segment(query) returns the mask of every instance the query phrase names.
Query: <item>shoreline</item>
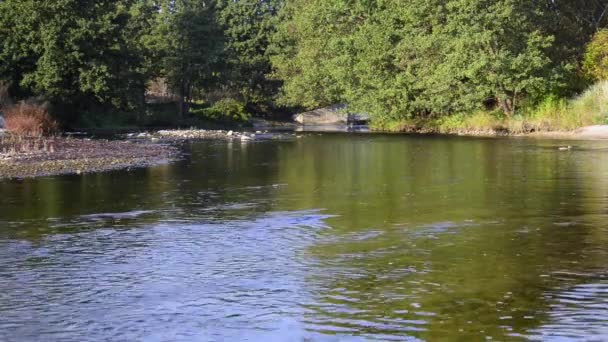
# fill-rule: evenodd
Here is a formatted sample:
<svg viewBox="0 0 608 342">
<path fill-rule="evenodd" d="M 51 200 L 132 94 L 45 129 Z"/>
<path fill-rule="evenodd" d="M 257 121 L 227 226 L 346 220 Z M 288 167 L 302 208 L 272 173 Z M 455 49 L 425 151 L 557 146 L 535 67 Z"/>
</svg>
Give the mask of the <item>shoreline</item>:
<svg viewBox="0 0 608 342">
<path fill-rule="evenodd" d="M 4 140 L 0 140 L 0 180 L 20 179 L 73 174 L 83 174 L 103 172 L 121 169 L 147 167 L 165 164 L 177 159 L 179 155 L 179 149 L 175 146 L 153 143 L 134 142 L 125 140 L 84 139 L 62 138 L 38 138 L 22 139 L 8 143 Z M 15 148 L 20 150 L 15 152 Z"/>
<path fill-rule="evenodd" d="M 394 132 L 383 130 L 362 131 L 334 130 L 300 130 L 288 132 L 274 131 L 236 132 L 229 130 L 181 129 L 125 134 L 118 140 L 62 137 L 48 138 L 14 138 L 13 145 L 7 144 L 7 136 L 0 136 L 0 180 L 29 178 L 73 174 L 82 174 L 104 172 L 115 170 L 145 167 L 166 164 L 178 159 L 180 151 L 176 144 L 183 141 L 196 140 L 219 140 L 244 142 L 271 140 L 289 141 L 301 137 L 295 133 L 329 133 L 400 134 L 424 134 L 498 138 L 503 137 L 570 140 L 608 140 L 608 125 L 586 126 L 574 131 L 545 131 L 513 134 L 505 131 L 465 131 L 450 133 L 442 133 L 420 130 L 413 130 L 405 132 Z M 19 149 L 16 153 L 15 146 Z"/>
<path fill-rule="evenodd" d="M 608 140 L 608 125 L 593 125 L 583 127 L 570 131 L 538 131 L 519 133 L 514 133 L 503 130 L 457 130 L 450 132 L 442 132 L 431 130 L 417 129 L 398 131 L 385 130 L 379 129 L 370 131 L 373 133 L 408 134 L 459 136 L 466 137 L 479 137 L 498 138 L 502 137 L 506 138 L 510 137 L 514 138 L 516 137 L 546 139 L 579 140 Z"/>
</svg>

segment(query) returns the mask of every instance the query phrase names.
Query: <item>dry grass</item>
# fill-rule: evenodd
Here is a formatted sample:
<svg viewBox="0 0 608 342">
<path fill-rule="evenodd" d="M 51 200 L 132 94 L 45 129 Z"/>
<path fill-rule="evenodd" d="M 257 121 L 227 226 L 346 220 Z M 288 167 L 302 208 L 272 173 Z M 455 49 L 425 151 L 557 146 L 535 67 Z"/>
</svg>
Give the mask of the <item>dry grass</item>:
<svg viewBox="0 0 608 342">
<path fill-rule="evenodd" d="M 26 137 L 15 135 L 8 135 L 6 136 L 0 136 L 0 156 L 11 157 L 16 155 L 31 154 L 44 153 L 46 154 L 55 152 L 56 148 L 55 140 L 51 138 L 37 137 Z"/>
<path fill-rule="evenodd" d="M 53 120 L 44 106 L 22 102 L 21 102 L 4 109 L 5 119 L 5 124 L 6 128 L 11 134 L 24 137 L 39 137 L 57 134 L 58 126 L 57 122 Z"/>
</svg>

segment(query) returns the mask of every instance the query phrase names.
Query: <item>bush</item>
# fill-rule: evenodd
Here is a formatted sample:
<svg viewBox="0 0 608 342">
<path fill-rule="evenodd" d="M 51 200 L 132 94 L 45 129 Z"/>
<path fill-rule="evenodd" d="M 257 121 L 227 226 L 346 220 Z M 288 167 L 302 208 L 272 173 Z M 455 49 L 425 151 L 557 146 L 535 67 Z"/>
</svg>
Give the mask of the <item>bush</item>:
<svg viewBox="0 0 608 342">
<path fill-rule="evenodd" d="M 58 129 L 58 125 L 50 116 L 45 106 L 21 102 L 4 109 L 5 119 L 5 125 L 7 130 L 11 133 L 20 136 L 25 136 L 38 137 L 55 134 Z"/>
<path fill-rule="evenodd" d="M 554 131 L 574 129 L 576 125 L 574 115 L 569 110 L 567 101 L 564 99 L 554 95 L 550 95 L 545 98 L 535 107 L 530 109 L 528 113 L 520 120 L 523 127 L 522 132 L 531 131 Z"/>
<path fill-rule="evenodd" d="M 591 41 L 587 46 L 584 57 L 583 68 L 585 75 L 592 80 L 608 80 L 608 29 L 604 29 L 597 32 L 593 37 Z"/>
<path fill-rule="evenodd" d="M 469 114 L 455 114 L 434 119 L 411 119 L 399 121 L 372 121 L 372 129 L 388 131 L 456 133 L 479 133 L 508 132 L 512 134 L 521 134 L 533 132 L 569 131 L 582 127 L 600 124 L 608 124 L 608 80 L 598 82 L 590 87 L 579 96 L 568 100 L 555 95 L 548 95 L 541 103 L 524 105 L 518 114 L 507 118 L 499 112 L 480 111 Z"/>
<path fill-rule="evenodd" d="M 578 97 L 570 101 L 569 106 L 570 111 L 574 114 L 577 120 L 576 124 L 578 127 L 596 124 L 608 124 L 608 81 L 602 81 L 593 85 Z"/>
<path fill-rule="evenodd" d="M 194 114 L 202 116 L 207 119 L 218 121 L 247 122 L 250 118 L 250 114 L 245 110 L 245 104 L 237 100 L 230 98 L 220 100 L 210 107 L 197 109 L 193 106 L 190 111 Z"/>
</svg>

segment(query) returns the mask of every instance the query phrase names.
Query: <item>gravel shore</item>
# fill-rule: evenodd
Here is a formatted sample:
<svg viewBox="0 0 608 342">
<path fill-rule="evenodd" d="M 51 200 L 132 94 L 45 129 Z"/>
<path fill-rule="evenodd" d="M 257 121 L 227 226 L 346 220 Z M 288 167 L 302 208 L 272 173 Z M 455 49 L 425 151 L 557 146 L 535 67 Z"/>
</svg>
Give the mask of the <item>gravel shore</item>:
<svg viewBox="0 0 608 342">
<path fill-rule="evenodd" d="M 216 130 L 194 129 L 187 129 L 185 130 L 163 130 L 147 133 L 133 133 L 125 135 L 127 139 L 159 141 L 177 141 L 198 139 L 219 140 L 233 140 L 250 141 L 273 140 L 290 140 L 296 138 L 296 133 L 281 133 L 264 131 L 246 132 L 240 132 L 229 130 Z"/>
<path fill-rule="evenodd" d="M 6 179 L 25 178 L 65 174 L 76 174 L 98 172 L 127 168 L 145 167 L 167 163 L 176 158 L 179 153 L 178 148 L 172 146 L 147 142 L 117 141 L 93 139 L 58 138 L 28 139 L 10 140 L 5 138 L 0 140 L 0 179 Z"/>
</svg>

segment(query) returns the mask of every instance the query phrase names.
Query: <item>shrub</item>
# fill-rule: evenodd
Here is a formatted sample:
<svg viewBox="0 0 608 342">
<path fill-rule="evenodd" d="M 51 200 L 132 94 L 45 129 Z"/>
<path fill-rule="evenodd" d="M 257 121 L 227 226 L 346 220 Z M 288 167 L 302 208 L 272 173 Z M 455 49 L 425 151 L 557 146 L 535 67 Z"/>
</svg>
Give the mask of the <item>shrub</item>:
<svg viewBox="0 0 608 342">
<path fill-rule="evenodd" d="M 245 106 L 241 101 L 230 98 L 220 100 L 210 107 L 198 109 L 191 108 L 191 113 L 202 116 L 207 119 L 218 121 L 223 121 L 244 122 L 250 120 L 250 114 L 246 111 Z"/>
<path fill-rule="evenodd" d="M 6 128 L 10 133 L 21 136 L 28 136 L 39 137 L 47 135 L 51 135 L 57 132 L 58 127 L 57 123 L 53 120 L 45 107 L 45 106 L 22 102 L 4 109 L 5 119 L 5 124 Z"/>
<path fill-rule="evenodd" d="M 593 85 L 578 97 L 570 101 L 569 105 L 569 109 L 574 115 L 576 119 L 576 126 L 578 127 L 596 124 L 608 124 L 608 81 L 602 81 Z"/>
<path fill-rule="evenodd" d="M 521 119 L 522 129 L 523 132 L 536 131 L 567 131 L 586 126 L 607 123 L 608 115 L 608 81 L 601 81 L 592 86 L 579 96 L 570 100 L 566 100 L 555 96 L 548 96 L 537 106 Z M 515 131 L 511 126 L 510 131 Z M 516 122 L 512 122 L 509 124 L 516 124 Z"/>
<path fill-rule="evenodd" d="M 584 57 L 583 68 L 585 75 L 592 80 L 608 80 L 608 29 L 604 29 L 597 32 L 593 37 L 591 41 L 587 46 Z"/>
<path fill-rule="evenodd" d="M 491 133 L 503 130 L 501 117 L 499 116 L 503 113 L 497 112 L 481 111 L 477 111 L 471 114 L 463 114 L 463 113 L 446 116 L 437 119 L 438 132 L 443 133 L 459 133 L 463 132 L 476 133 Z"/>
<path fill-rule="evenodd" d="M 521 119 L 521 123 L 523 127 L 522 132 L 531 131 L 545 131 L 566 130 L 573 129 L 575 119 L 570 111 L 566 100 L 551 94 L 545 98 L 535 107 L 530 109 L 529 113 Z"/>
</svg>

